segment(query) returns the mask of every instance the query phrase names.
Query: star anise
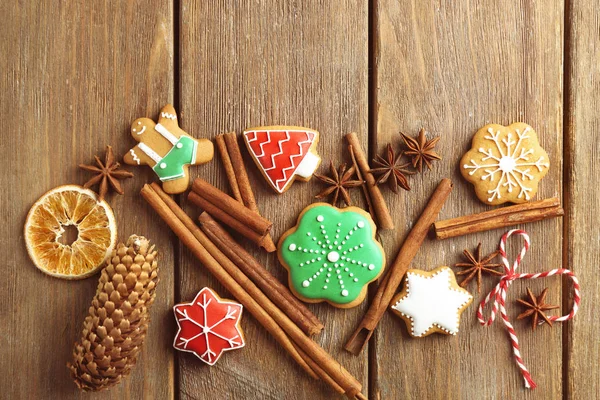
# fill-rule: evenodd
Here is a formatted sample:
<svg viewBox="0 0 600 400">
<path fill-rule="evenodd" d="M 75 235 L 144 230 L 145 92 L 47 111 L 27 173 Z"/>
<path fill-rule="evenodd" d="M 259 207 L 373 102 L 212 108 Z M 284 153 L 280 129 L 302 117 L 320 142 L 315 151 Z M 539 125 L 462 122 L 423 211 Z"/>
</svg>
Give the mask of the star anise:
<svg viewBox="0 0 600 400">
<path fill-rule="evenodd" d="M 118 194 L 123 194 L 124 192 L 119 181 L 124 179 L 133 177 L 134 175 L 130 172 L 120 169 L 120 164 L 115 162 L 112 147 L 107 145 L 107 149 L 104 163 L 100 160 L 98 156 L 94 156 L 97 165 L 90 165 L 80 164 L 79 167 L 87 171 L 95 173 L 95 176 L 88 180 L 84 185 L 86 189 L 99 183 L 99 188 L 98 192 L 100 201 L 104 198 L 109 188 L 109 184 Z"/>
<path fill-rule="evenodd" d="M 346 170 L 346 164 L 340 165 L 339 172 L 335 168 L 332 161 L 330 164 L 330 176 L 314 174 L 314 177 L 329 186 L 316 195 L 315 198 L 320 199 L 326 198 L 332 194 L 331 203 L 332 205 L 337 206 L 338 202 L 350 206 L 351 204 L 351 200 L 348 191 L 348 189 L 360 186 L 363 182 L 359 180 L 354 180 L 350 179 L 355 175 L 355 169 L 353 166 Z"/>
<path fill-rule="evenodd" d="M 432 166 L 431 162 L 434 160 L 441 160 L 441 156 L 434 151 L 434 148 L 440 139 L 440 137 L 436 137 L 430 140 L 426 140 L 426 131 L 422 128 L 417 139 L 408 136 L 403 133 L 400 133 L 408 149 L 405 154 L 412 157 L 412 164 L 420 173 L 424 162 L 431 171 Z"/>
<path fill-rule="evenodd" d="M 559 308 L 559 305 L 550 305 L 545 303 L 545 298 L 548 288 L 545 288 L 542 292 L 537 298 L 533 294 L 531 290 L 527 287 L 527 291 L 529 298 L 529 302 L 518 298 L 517 302 L 529 309 L 519 315 L 516 319 L 523 319 L 528 317 L 532 317 L 532 328 L 534 331 L 538 323 L 538 318 L 541 317 L 544 322 L 552 326 L 552 321 L 548 318 L 544 312 L 545 311 Z"/>
<path fill-rule="evenodd" d="M 477 287 L 478 293 L 480 293 L 482 274 L 484 272 L 495 275 L 501 276 L 503 273 L 495 270 L 492 268 L 497 268 L 502 266 L 502 264 L 492 263 L 490 262 L 499 254 L 499 250 L 488 255 L 482 259 L 481 252 L 482 243 L 479 243 L 476 250 L 477 258 L 466 248 L 463 252 L 464 256 L 470 262 L 466 263 L 459 263 L 455 264 L 455 267 L 465 268 L 465 269 L 456 273 L 456 275 L 467 275 L 460 284 L 461 287 L 465 288 L 472 279 L 476 276 L 477 278 Z"/>
<path fill-rule="evenodd" d="M 390 188 L 394 193 L 398 193 L 398 188 L 399 186 L 408 191 L 410 188 L 406 175 L 411 175 L 416 172 L 406 169 L 406 168 L 410 166 L 410 162 L 402 163 L 402 152 L 396 156 L 391 144 L 387 144 L 387 149 L 386 158 L 377 155 L 373 162 L 377 168 L 371 168 L 370 172 L 377 177 L 376 185 L 388 182 Z"/>
</svg>

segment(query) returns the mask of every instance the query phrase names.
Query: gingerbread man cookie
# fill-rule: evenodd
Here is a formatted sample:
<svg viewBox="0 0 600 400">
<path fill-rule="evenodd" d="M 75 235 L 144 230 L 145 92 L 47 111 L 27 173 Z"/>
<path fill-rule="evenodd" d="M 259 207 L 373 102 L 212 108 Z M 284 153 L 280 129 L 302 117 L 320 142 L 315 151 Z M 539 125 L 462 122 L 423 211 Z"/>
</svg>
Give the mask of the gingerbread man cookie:
<svg viewBox="0 0 600 400">
<path fill-rule="evenodd" d="M 297 178 L 308 182 L 319 165 L 321 160 L 316 151 L 319 135 L 317 131 L 302 127 L 288 126 L 269 126 L 246 130 L 243 134 L 246 145 L 255 162 L 270 185 L 279 194 L 285 192 Z"/>
<path fill-rule="evenodd" d="M 397 295 L 392 301 L 392 311 L 405 321 L 412 337 L 423 337 L 436 332 L 449 335 L 454 335 L 458 332 L 461 314 L 473 300 L 473 296 L 457 284 L 454 274 L 448 267 L 442 266 L 430 272 L 419 270 L 410 270 L 406 273 L 404 290 Z"/>
<path fill-rule="evenodd" d="M 538 189 L 538 183 L 547 174 L 549 167 L 549 158 L 544 149 L 540 146 L 536 133 L 531 126 L 524 123 L 514 123 L 507 127 L 495 124 L 486 125 L 477 131 L 472 141 L 472 148 L 461 158 L 460 169 L 463 177 L 475 186 L 476 195 L 482 202 L 492 205 L 498 205 L 506 202 L 519 203 L 527 202 L 534 197 Z"/>
<path fill-rule="evenodd" d="M 189 186 L 189 165 L 202 164 L 210 161 L 213 157 L 214 150 L 212 142 L 206 139 L 196 139 L 190 136 L 179 127 L 175 110 L 172 105 L 168 104 L 162 108 L 157 124 L 150 118 L 139 118 L 132 123 L 131 134 L 138 144 L 125 155 L 124 162 L 130 165 L 149 165 L 154 171 L 163 183 L 163 188 L 165 192 L 172 194 L 183 193 Z"/>
</svg>

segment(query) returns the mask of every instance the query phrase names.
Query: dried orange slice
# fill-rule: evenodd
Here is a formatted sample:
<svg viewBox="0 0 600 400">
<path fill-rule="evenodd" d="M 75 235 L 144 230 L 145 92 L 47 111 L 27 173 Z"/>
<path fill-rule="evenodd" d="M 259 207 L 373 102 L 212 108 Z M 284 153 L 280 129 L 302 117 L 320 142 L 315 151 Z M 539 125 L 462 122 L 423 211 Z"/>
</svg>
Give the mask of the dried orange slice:
<svg viewBox="0 0 600 400">
<path fill-rule="evenodd" d="M 99 269 L 110 254 L 116 242 L 117 232 L 115 219 L 111 207 L 104 201 L 98 201 L 97 195 L 92 191 L 76 185 L 66 185 L 52 189 L 41 197 L 32 207 L 27 216 L 24 231 L 27 249 L 30 256 L 37 268 L 50 275 L 66 279 L 81 279 L 91 275 Z M 68 228 L 74 230 L 76 238 L 70 243 L 66 242 L 63 236 Z"/>
</svg>

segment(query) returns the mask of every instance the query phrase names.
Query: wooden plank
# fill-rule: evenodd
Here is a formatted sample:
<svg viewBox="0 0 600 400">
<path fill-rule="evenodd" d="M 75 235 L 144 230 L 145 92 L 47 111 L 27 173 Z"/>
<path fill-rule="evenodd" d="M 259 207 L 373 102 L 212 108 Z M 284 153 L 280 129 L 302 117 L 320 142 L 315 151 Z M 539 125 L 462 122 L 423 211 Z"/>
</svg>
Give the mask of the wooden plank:
<svg viewBox="0 0 600 400">
<path fill-rule="evenodd" d="M 290 3 L 286 1 L 272 2 L 263 0 L 243 4 L 230 0 L 217 3 L 183 2 L 180 12 L 181 98 L 182 124 L 196 137 L 213 137 L 217 134 L 263 125 L 301 125 L 321 131 L 319 150 L 326 164 L 331 159 L 337 163 L 343 159 L 343 135 L 353 130 L 361 132 L 365 147 L 367 142 L 367 61 L 368 57 L 367 2 L 330 2 L 310 1 Z M 312 381 L 250 316 L 246 315 L 242 323 L 248 344 L 244 349 L 226 354 L 214 367 L 209 368 L 189 355 L 180 355 L 181 398 L 304 398 L 325 399 L 336 395 L 326 385 Z M 313 201 L 313 197 L 322 187 L 315 181 L 308 183 L 296 182 L 288 192 L 278 197 L 269 187 L 246 153 L 245 161 L 261 213 L 274 222 L 274 239 L 293 224 L 300 211 Z M 309 306 L 326 325 L 325 331 L 315 339 L 364 384 L 363 394 L 367 391 L 367 354 L 357 359 L 343 351 L 342 343 L 364 311 L 363 307 L 345 311 L 325 305 Z M 182 299 L 191 299 L 202 286 L 210 286 L 225 297 L 230 296 L 191 256 L 186 249 L 181 254 L 180 286 Z M 229 190 L 218 155 L 210 165 L 193 169 L 192 174 L 203 178 L 225 190 Z M 288 276 L 272 254 L 267 255 L 250 243 L 244 244 L 284 283 Z M 199 211 L 188 204 L 186 208 L 194 217 Z"/>
<path fill-rule="evenodd" d="M 595 338 L 598 326 L 600 282 L 597 275 L 598 254 L 600 247 L 596 225 L 597 221 L 596 213 L 600 208 L 600 196 L 596 183 L 599 171 L 596 160 L 600 152 L 599 129 L 597 125 L 597 112 L 600 101 L 600 87 L 598 58 L 600 21 L 594 11 L 596 4 L 589 1 L 567 2 L 566 19 L 570 24 L 565 36 L 565 83 L 566 87 L 565 124 L 565 175 L 566 243 L 565 267 L 573 270 L 580 279 L 583 298 L 580 311 L 573 321 L 569 322 L 569 333 L 566 346 L 567 366 L 566 399 L 600 398 L 600 373 L 596 360 L 600 359 L 600 343 Z M 572 306 L 571 284 L 565 284 L 564 289 L 566 311 Z"/>
<path fill-rule="evenodd" d="M 460 216 L 489 209 L 477 200 L 471 185 L 462 179 L 457 165 L 462 154 L 469 149 L 472 136 L 478 128 L 492 122 L 508 125 L 522 120 L 533 126 L 550 158 L 552 168 L 541 184 L 537 199 L 560 196 L 562 171 L 562 58 L 563 12 L 562 3 L 553 1 L 523 2 L 480 2 L 476 5 L 466 1 L 448 3 L 381 0 L 375 3 L 376 144 L 380 152 L 390 140 L 397 147 L 401 142 L 399 131 L 415 136 L 421 127 L 442 137 L 438 147 L 443 158 L 433 169 L 410 179 L 412 191 L 399 194 L 386 193 L 396 220 L 396 232 L 383 233 L 384 245 L 389 254 L 394 254 L 441 177 L 450 177 L 455 183 L 454 191 L 441 214 L 440 219 Z M 475 318 L 476 306 L 497 280 L 486 277 L 481 294 L 477 295 L 474 283 L 470 287 L 475 295 L 475 302 L 463 315 L 460 332 L 456 338 L 440 336 L 412 340 L 408 335 L 404 322 L 389 313 L 384 317 L 374 340 L 374 364 L 371 398 L 410 398 L 417 392 L 419 398 L 556 398 L 562 395 L 562 362 L 561 327 L 537 329 L 534 334 L 524 320 L 515 323 L 524 359 L 539 387 L 534 393 L 524 389 L 523 380 L 512 358 L 508 336 L 501 321 L 488 328 L 481 327 Z M 452 265 L 460 260 L 463 248 L 474 250 L 480 240 L 485 251 L 490 252 L 496 248 L 503 230 L 441 241 L 427 240 L 411 267 L 429 270 L 441 265 Z M 553 219 L 523 227 L 531 234 L 533 245 L 522 266 L 523 271 L 542 271 L 561 265 L 562 220 Z M 521 310 L 514 300 L 524 296 L 526 286 L 538 291 L 549 286 L 548 300 L 554 304 L 561 304 L 561 285 L 558 277 L 544 280 L 513 283 L 509 292 L 507 306 L 513 321 Z M 508 244 L 512 258 L 520 248 L 521 243 L 516 240 Z"/>
<path fill-rule="evenodd" d="M 26 213 L 35 200 L 49 189 L 62 184 L 85 182 L 90 176 L 77 168 L 76 164 L 92 162 L 94 154 L 102 154 L 109 143 L 120 157 L 132 144 L 128 126 L 136 117 L 156 114 L 162 104 L 173 100 L 173 54 L 172 5 L 165 0 L 148 8 L 144 2 L 106 2 L 70 1 L 66 2 L 3 2 L 0 8 L 6 22 L 0 28 L 0 46 L 2 50 L 0 86 L 5 105 L 0 111 L 3 122 L 3 138 L 0 151 L 3 160 L 11 169 L 2 180 L 5 190 L 0 194 L 2 231 L 0 242 L 5 254 L 4 276 L 0 283 L 2 302 L 0 321 L 4 333 L 0 336 L 0 385 L 4 398 L 174 398 L 174 358 L 170 346 L 174 331 L 171 310 L 174 293 L 172 239 L 163 229 L 155 224 L 145 203 L 137 194 L 142 184 L 151 179 L 151 171 L 135 170 L 136 178 L 125 182 L 126 195 L 108 198 L 116 214 L 121 241 L 134 233 L 145 235 L 154 241 L 161 253 L 161 280 L 151 314 L 153 319 L 142 355 L 132 375 L 119 386 L 99 395 L 81 395 L 71 380 L 65 364 L 71 359 L 73 343 L 80 335 L 82 323 L 96 289 L 98 276 L 81 281 L 65 281 L 45 275 L 33 266 L 26 253 L 22 231 Z"/>
</svg>

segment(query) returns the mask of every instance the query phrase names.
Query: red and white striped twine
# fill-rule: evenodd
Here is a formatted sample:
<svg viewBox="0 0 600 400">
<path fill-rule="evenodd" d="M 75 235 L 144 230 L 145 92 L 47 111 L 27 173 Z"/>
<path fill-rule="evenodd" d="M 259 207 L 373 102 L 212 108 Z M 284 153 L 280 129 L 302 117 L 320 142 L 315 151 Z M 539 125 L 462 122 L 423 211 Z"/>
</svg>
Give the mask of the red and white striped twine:
<svg viewBox="0 0 600 400">
<path fill-rule="evenodd" d="M 579 282 L 573 272 L 567 269 L 554 269 L 549 271 L 533 274 L 519 274 L 515 272 L 523 259 L 530 246 L 530 240 L 528 235 L 525 231 L 516 229 L 509 231 L 503 235 L 500 241 L 499 249 L 505 272 L 497 286 L 490 292 L 480 304 L 477 313 L 477 317 L 480 323 L 484 326 L 488 326 L 492 324 L 495 319 L 498 309 L 509 334 L 513 350 L 515 360 L 524 378 L 526 387 L 534 389 L 536 385 L 525 365 L 520 353 L 519 344 L 513 325 L 510 322 L 506 312 L 505 305 L 507 290 L 514 280 L 519 279 L 532 279 L 543 278 L 554 275 L 567 275 L 572 279 L 574 292 L 574 304 L 569 314 L 562 316 L 549 316 L 548 318 L 554 322 L 562 322 L 573 318 L 578 310 L 581 299 Z M 509 265 L 505 250 L 506 242 L 511 235 L 518 235 L 522 236 L 525 242 L 517 258 L 514 262 L 512 268 Z M 483 308 L 493 298 L 494 300 L 492 309 L 489 319 L 485 321 L 483 315 Z"/>
</svg>

